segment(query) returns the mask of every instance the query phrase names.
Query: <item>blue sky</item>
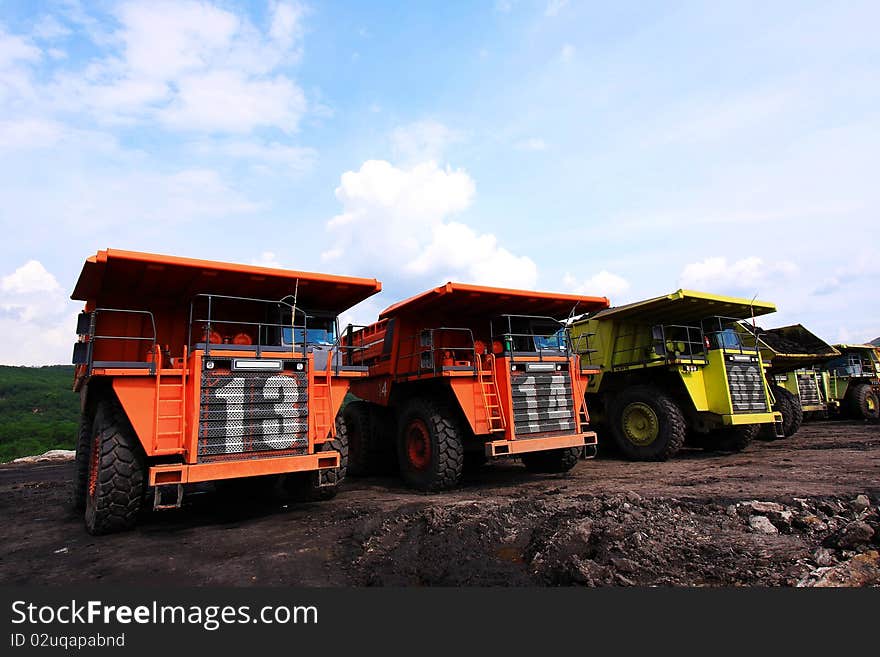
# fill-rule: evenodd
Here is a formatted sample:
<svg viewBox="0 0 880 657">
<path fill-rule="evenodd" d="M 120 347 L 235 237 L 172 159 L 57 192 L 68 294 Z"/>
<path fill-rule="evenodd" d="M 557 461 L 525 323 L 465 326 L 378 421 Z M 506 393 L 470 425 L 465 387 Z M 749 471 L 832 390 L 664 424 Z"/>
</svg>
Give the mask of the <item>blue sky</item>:
<svg viewBox="0 0 880 657">
<path fill-rule="evenodd" d="M 66 301 L 85 256 L 111 247 L 378 277 L 386 291 L 345 317 L 369 322 L 384 305 L 448 279 L 605 295 L 620 304 L 686 287 L 776 301 L 780 311 L 766 325 L 801 322 L 830 341 L 863 341 L 880 335 L 878 218 L 880 155 L 880 6 L 875 2 L 594 3 L 558 0 L 421 3 L 315 2 L 0 1 L 0 257 L 0 363 L 68 362 L 77 305 Z"/>
</svg>

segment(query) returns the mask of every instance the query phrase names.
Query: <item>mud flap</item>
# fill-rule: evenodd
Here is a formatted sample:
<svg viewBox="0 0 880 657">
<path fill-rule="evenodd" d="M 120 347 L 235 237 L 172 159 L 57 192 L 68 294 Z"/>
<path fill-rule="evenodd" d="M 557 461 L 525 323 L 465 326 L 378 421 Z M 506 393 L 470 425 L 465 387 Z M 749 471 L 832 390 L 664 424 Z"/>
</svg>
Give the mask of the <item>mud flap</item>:
<svg viewBox="0 0 880 657">
<path fill-rule="evenodd" d="M 783 422 L 781 414 L 776 413 L 778 414 L 774 414 L 774 427 L 775 437 L 778 439 L 784 438 L 785 436 L 783 428 Z"/>
<path fill-rule="evenodd" d="M 177 509 L 182 506 L 183 492 L 183 484 L 172 484 L 170 485 L 159 485 L 154 487 L 153 510 L 155 511 Z M 166 501 L 172 493 L 171 501 Z"/>
</svg>

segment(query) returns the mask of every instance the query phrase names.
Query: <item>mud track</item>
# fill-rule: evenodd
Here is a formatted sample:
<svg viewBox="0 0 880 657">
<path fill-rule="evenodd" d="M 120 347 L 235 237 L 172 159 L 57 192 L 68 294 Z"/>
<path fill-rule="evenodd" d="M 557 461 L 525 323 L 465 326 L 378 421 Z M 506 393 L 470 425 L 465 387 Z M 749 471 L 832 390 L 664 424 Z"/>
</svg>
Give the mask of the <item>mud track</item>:
<svg viewBox="0 0 880 657">
<path fill-rule="evenodd" d="M 880 426 L 846 422 L 819 422 L 805 425 L 793 439 L 769 443 L 757 442 L 742 454 L 722 455 L 688 450 L 668 463 L 632 463 L 609 457 L 579 463 L 569 475 L 534 476 L 513 460 L 469 473 L 459 491 L 428 496 L 405 489 L 395 478 L 349 479 L 339 497 L 329 502 L 286 506 L 279 503 L 225 502 L 209 491 L 191 494 L 180 511 L 144 514 L 134 532 L 97 538 L 88 536 L 70 505 L 72 464 L 0 465 L 0 516 L 3 520 L 0 556 L 0 584 L 98 582 L 150 584 L 351 586 L 364 585 L 777 585 L 877 584 L 880 580 L 880 534 L 877 505 L 880 500 Z"/>
</svg>

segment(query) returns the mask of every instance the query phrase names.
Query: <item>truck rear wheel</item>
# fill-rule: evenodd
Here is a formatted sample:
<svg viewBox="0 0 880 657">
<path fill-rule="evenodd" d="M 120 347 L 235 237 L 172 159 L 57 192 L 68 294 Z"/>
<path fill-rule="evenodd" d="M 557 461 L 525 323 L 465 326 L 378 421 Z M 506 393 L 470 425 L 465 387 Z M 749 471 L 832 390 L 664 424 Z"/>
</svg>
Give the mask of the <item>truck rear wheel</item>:
<svg viewBox="0 0 880 657">
<path fill-rule="evenodd" d="M 464 453 L 461 428 L 451 409 L 443 405 L 435 404 L 423 399 L 413 399 L 407 404 L 400 417 L 398 437 L 398 458 L 402 478 L 409 485 L 422 491 L 437 491 L 451 488 L 458 484 L 463 471 Z"/>
<path fill-rule="evenodd" d="M 92 536 L 125 530 L 132 527 L 141 508 L 145 486 L 145 468 L 140 445 L 133 429 L 121 405 L 114 399 L 103 399 L 98 403 L 92 427 L 87 486 L 85 504 L 85 527 Z"/>
<path fill-rule="evenodd" d="M 522 454 L 520 457 L 527 470 L 536 473 L 563 473 L 572 469 L 577 463 L 581 450 L 578 448 L 565 448 L 526 453 Z"/>
<path fill-rule="evenodd" d="M 81 414 L 75 449 L 75 469 L 73 485 L 73 505 L 76 510 L 81 511 L 85 509 L 88 486 L 90 446 L 92 442 L 92 433 L 93 417 L 84 411 Z"/>
<path fill-rule="evenodd" d="M 726 427 L 712 431 L 704 440 L 703 446 L 707 451 L 742 452 L 757 435 L 762 425 L 740 425 L 736 426 Z"/>
<path fill-rule="evenodd" d="M 653 386 L 639 385 L 623 390 L 610 404 L 609 418 L 613 437 L 621 452 L 630 460 L 649 461 L 664 461 L 670 458 L 682 448 L 687 434 L 687 424 L 681 409 L 674 400 Z"/>
<path fill-rule="evenodd" d="M 773 407 L 774 410 L 780 412 L 782 416 L 783 437 L 789 437 L 795 434 L 802 425 L 804 417 L 799 398 L 782 386 L 772 385 L 771 390 L 776 402 Z M 766 440 L 776 440 L 775 430 L 772 424 L 767 424 L 759 431 L 758 436 Z"/>
<path fill-rule="evenodd" d="M 866 420 L 880 418 L 880 399 L 870 384 L 858 384 L 850 387 L 847 393 L 848 411 L 853 418 Z"/>
<path fill-rule="evenodd" d="M 283 479 L 282 486 L 293 499 L 307 501 L 318 501 L 329 500 L 336 496 L 339 486 L 345 478 L 347 473 L 349 460 L 349 444 L 346 424 L 340 416 L 336 418 L 336 436 L 316 447 L 316 452 L 338 451 L 340 455 L 339 467 L 303 473 L 293 473 L 289 475 L 280 475 Z"/>
<path fill-rule="evenodd" d="M 373 439 L 373 430 L 369 405 L 365 402 L 359 402 L 348 403 L 342 413 L 342 419 L 345 425 L 348 439 L 349 456 L 348 465 L 348 474 L 355 476 L 368 474 L 371 469 L 371 454 L 374 450 Z"/>
</svg>

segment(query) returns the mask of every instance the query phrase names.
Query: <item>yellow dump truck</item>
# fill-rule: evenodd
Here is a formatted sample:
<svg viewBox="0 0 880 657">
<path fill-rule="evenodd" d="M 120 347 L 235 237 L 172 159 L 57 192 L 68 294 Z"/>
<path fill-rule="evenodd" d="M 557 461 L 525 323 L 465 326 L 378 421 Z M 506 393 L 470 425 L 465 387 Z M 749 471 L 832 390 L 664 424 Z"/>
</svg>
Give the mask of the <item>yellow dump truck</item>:
<svg viewBox="0 0 880 657">
<path fill-rule="evenodd" d="M 786 437 L 796 434 L 804 418 L 828 416 L 827 389 L 827 373 L 823 374 L 822 365 L 841 354 L 838 350 L 799 324 L 771 329 L 757 329 L 757 336 L 771 391 L 776 401 L 776 407 L 783 415 L 783 432 Z M 746 323 L 740 325 L 743 331 L 754 331 L 754 327 Z"/>
<path fill-rule="evenodd" d="M 742 451 L 763 425 L 772 425 L 775 435 L 782 435 L 782 416 L 772 408 L 774 401 L 766 383 L 762 359 L 754 335 L 741 333 L 737 328 L 740 321 L 776 311 L 775 304 L 687 290 L 680 290 L 666 295 L 585 315 L 571 323 L 570 332 L 574 349 L 581 357 L 583 369 L 598 368 L 598 373 L 589 377 L 585 395 L 591 412 L 626 457 L 635 460 L 665 460 L 673 456 L 686 442 L 706 449 L 726 451 Z"/>
</svg>

